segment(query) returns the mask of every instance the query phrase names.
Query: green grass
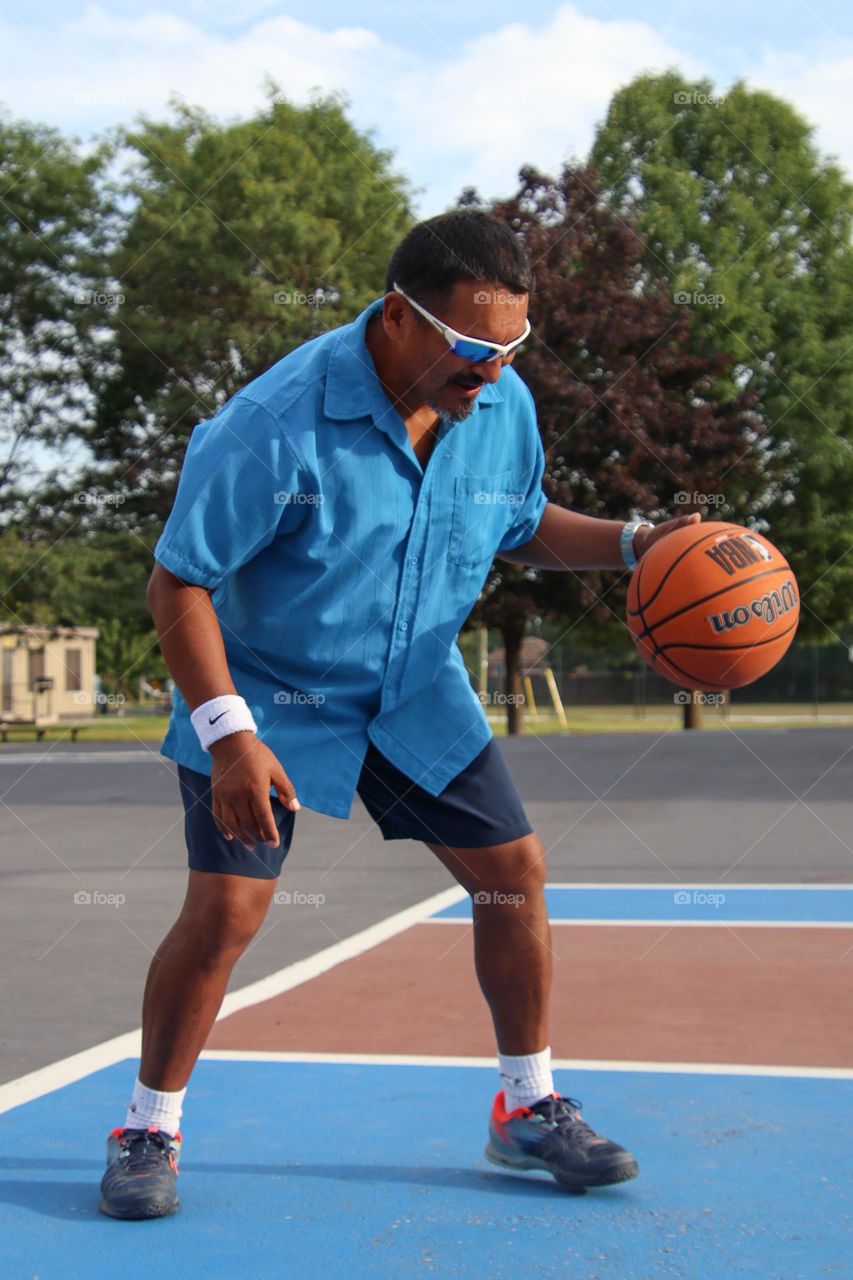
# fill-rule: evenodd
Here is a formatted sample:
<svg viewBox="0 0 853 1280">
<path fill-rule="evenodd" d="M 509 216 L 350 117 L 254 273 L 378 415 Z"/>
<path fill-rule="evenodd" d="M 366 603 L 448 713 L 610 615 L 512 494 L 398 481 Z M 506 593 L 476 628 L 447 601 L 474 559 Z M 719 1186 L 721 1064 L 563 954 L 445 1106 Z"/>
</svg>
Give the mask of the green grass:
<svg viewBox="0 0 853 1280">
<path fill-rule="evenodd" d="M 525 731 L 534 734 L 572 733 L 639 732 L 658 733 L 682 728 L 682 707 L 665 705 L 645 708 L 610 706 L 566 707 L 567 724 L 563 726 L 554 714 L 525 717 Z M 732 705 L 726 712 L 710 707 L 702 707 L 703 728 L 707 730 L 853 726 L 853 703 L 795 704 L 744 704 Z M 125 716 L 108 715 L 80 731 L 77 743 L 112 741 L 118 744 L 161 743 L 167 729 L 168 717 L 164 715 L 135 715 L 131 712 Z M 69 724 L 46 727 L 45 742 L 70 742 Z M 488 712 L 489 723 L 496 737 L 506 736 L 506 713 L 502 710 Z M 32 728 L 10 729 L 8 748 L 16 742 L 35 740 Z"/>
<path fill-rule="evenodd" d="M 139 741 L 159 743 L 165 734 L 169 718 L 165 715 L 135 715 L 131 712 L 123 716 L 111 714 L 97 718 L 99 723 L 79 729 L 77 743 L 108 741 L 126 744 L 132 744 Z M 45 742 L 70 741 L 70 722 L 59 722 L 58 724 L 45 727 Z M 9 731 L 9 743 L 34 740 L 34 729 L 23 726 L 18 729 L 12 727 Z"/>
<path fill-rule="evenodd" d="M 655 732 L 680 729 L 683 723 L 683 709 L 674 705 L 641 708 L 610 706 L 566 707 L 566 726 L 562 726 L 555 715 L 527 716 L 525 720 L 526 731 L 538 734 L 560 733 Z M 814 704 L 743 704 L 731 705 L 726 711 L 708 706 L 702 707 L 702 728 L 708 730 L 848 726 L 853 727 L 853 703 L 826 703 L 816 708 Z M 489 713 L 489 721 L 495 736 L 506 735 L 506 715 Z"/>
</svg>

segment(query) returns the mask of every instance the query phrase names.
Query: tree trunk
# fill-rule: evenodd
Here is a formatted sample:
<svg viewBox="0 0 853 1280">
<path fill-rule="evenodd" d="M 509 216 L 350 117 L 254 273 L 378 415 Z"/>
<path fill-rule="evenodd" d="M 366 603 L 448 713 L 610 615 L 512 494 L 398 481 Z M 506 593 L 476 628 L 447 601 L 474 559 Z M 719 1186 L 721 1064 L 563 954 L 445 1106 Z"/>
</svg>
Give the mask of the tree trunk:
<svg viewBox="0 0 853 1280">
<path fill-rule="evenodd" d="M 525 733 L 524 712 L 524 699 L 521 668 L 521 645 L 524 632 L 523 621 L 521 626 L 502 630 L 504 645 L 506 672 L 504 693 L 506 698 L 507 714 L 507 731 L 508 735 Z"/>
<path fill-rule="evenodd" d="M 697 699 L 696 691 L 693 691 L 689 701 L 685 702 L 683 706 L 683 727 L 685 730 L 690 729 L 702 729 L 702 705 Z"/>
</svg>

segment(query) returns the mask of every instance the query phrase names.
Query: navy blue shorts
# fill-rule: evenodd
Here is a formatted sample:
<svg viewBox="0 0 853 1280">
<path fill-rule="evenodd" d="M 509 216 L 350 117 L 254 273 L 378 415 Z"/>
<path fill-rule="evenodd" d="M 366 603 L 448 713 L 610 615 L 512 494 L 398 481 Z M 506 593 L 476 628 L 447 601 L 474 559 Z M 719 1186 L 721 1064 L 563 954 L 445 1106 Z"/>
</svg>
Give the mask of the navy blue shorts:
<svg viewBox="0 0 853 1280">
<path fill-rule="evenodd" d="M 356 791 L 386 840 L 410 839 L 452 847 L 480 847 L 512 841 L 533 831 L 497 743 L 493 737 L 472 762 L 435 797 L 420 787 L 389 762 L 370 742 Z M 291 845 L 296 815 L 272 795 L 270 800 L 281 843 L 274 848 L 259 843 L 253 851 L 235 838 L 229 842 L 218 832 L 210 806 L 210 777 L 179 764 L 178 775 L 185 816 L 185 831 L 190 869 L 276 879 Z"/>
</svg>

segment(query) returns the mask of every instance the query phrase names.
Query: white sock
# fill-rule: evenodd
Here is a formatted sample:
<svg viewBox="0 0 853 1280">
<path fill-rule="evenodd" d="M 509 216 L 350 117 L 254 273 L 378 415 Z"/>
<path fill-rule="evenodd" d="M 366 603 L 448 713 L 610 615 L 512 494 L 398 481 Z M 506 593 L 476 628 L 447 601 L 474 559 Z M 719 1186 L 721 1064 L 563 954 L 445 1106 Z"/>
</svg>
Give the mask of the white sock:
<svg viewBox="0 0 853 1280">
<path fill-rule="evenodd" d="M 551 1070 L 551 1050 L 549 1045 L 539 1053 L 523 1056 L 511 1056 L 498 1054 L 500 1076 L 504 1087 L 506 1111 L 511 1111 L 521 1107 L 528 1107 L 553 1093 L 553 1078 Z"/>
<path fill-rule="evenodd" d="M 124 1124 L 125 1128 L 143 1129 L 154 1125 L 173 1137 L 179 1131 L 183 1101 L 187 1088 L 172 1092 L 152 1090 L 143 1085 L 137 1076 L 134 1087 L 132 1099 L 129 1106 Z"/>
</svg>

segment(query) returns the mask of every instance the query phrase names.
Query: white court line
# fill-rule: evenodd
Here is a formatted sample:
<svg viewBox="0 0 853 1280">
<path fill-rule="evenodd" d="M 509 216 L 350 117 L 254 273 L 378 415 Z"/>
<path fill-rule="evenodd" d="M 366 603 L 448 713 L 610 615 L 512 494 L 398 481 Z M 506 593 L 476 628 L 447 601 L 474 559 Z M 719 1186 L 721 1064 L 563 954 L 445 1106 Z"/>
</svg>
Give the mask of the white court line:
<svg viewBox="0 0 853 1280">
<path fill-rule="evenodd" d="M 595 918 L 560 918 L 549 916 L 549 923 L 553 926 L 597 926 L 668 928 L 778 928 L 853 929 L 853 921 L 817 921 L 799 920 L 793 921 L 777 920 L 707 919 L 698 920 Z M 471 925 L 471 916 L 429 918 L 421 923 L 431 925 Z"/>
<path fill-rule="evenodd" d="M 771 890 L 826 891 L 848 890 L 853 893 L 853 882 L 812 884 L 798 883 L 744 883 L 708 880 L 696 883 L 676 881 L 662 883 L 628 882 L 624 883 L 548 882 L 545 889 L 570 890 L 574 891 L 611 889 L 616 890 L 664 890 L 676 891 L 719 889 L 773 891 Z"/>
<path fill-rule="evenodd" d="M 853 1069 L 768 1065 L 571 1059 L 554 1057 L 552 1064 L 553 1069 L 628 1072 L 792 1077 L 853 1080 Z M 496 1069 L 497 1057 L 471 1057 L 351 1054 L 296 1052 L 203 1050 L 199 1058 L 211 1061 L 235 1061 L 282 1063 L 319 1063 L 379 1066 L 470 1067 Z"/>
<path fill-rule="evenodd" d="M 226 995 L 216 1021 L 237 1011 L 287 991 L 403 932 L 436 911 L 448 906 L 466 896 L 465 891 L 458 885 L 430 897 L 304 959 L 291 964 L 265 978 Z M 139 1057 L 141 1050 L 141 1028 L 132 1031 L 55 1062 L 0 1086 L 0 1114 L 129 1057 Z"/>
<path fill-rule="evenodd" d="M 174 767 L 174 763 L 155 751 L 140 748 L 124 750 L 95 752 L 94 751 L 82 752 L 46 750 L 42 756 L 35 753 L 5 753 L 0 750 L 0 765 L 7 763 L 36 765 L 41 764 L 50 765 L 56 763 L 138 763 L 143 760 L 149 762 L 153 760 L 162 765 L 170 764 Z"/>
</svg>

